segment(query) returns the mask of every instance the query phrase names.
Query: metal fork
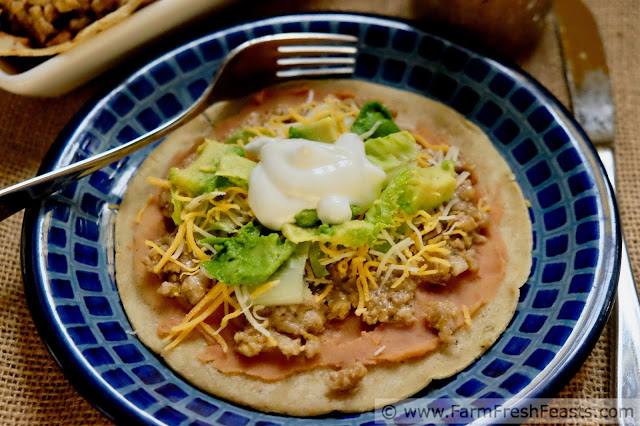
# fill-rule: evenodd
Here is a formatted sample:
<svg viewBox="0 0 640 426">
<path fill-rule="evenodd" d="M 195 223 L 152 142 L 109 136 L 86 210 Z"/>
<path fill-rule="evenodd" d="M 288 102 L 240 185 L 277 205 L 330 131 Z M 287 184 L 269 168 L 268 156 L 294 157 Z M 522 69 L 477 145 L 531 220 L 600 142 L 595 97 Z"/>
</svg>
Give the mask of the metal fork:
<svg viewBox="0 0 640 426">
<path fill-rule="evenodd" d="M 354 71 L 357 37 L 346 35 L 315 33 L 287 33 L 260 37 L 246 42 L 233 49 L 226 57 L 212 81 L 195 103 L 167 122 L 155 129 L 137 138 L 118 147 L 97 155 L 0 190 L 0 221 L 61 189 L 65 186 L 98 170 L 158 140 L 203 112 L 206 107 L 217 101 L 239 98 L 272 84 L 298 78 L 322 78 L 351 75 Z"/>
</svg>

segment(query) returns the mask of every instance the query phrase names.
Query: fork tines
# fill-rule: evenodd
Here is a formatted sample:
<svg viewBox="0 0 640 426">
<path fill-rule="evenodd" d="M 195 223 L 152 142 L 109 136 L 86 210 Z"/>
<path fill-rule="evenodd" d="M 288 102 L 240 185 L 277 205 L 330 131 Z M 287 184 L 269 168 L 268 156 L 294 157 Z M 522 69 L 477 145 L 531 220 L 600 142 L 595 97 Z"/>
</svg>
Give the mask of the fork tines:
<svg viewBox="0 0 640 426">
<path fill-rule="evenodd" d="M 349 75 L 354 73 L 355 60 L 358 50 L 356 46 L 357 38 L 353 36 L 333 34 L 311 33 L 298 34 L 295 42 L 290 45 L 282 45 L 277 48 L 279 56 L 276 62 L 280 69 L 276 73 L 277 77 L 283 78 L 318 77 L 333 75 Z"/>
</svg>

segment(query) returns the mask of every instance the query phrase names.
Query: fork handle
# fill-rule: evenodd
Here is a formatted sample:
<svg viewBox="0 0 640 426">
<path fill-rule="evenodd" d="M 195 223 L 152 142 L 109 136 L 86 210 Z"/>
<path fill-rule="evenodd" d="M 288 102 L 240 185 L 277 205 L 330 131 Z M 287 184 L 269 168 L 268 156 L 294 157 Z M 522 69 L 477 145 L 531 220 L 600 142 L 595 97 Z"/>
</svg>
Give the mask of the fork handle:
<svg viewBox="0 0 640 426">
<path fill-rule="evenodd" d="M 0 190 L 0 221 L 58 191 L 67 185 L 127 156 L 136 151 L 162 138 L 186 122 L 200 114 L 204 109 L 210 90 L 206 90 L 197 101 L 172 119 L 153 130 L 125 144 L 91 157 L 35 177 L 15 185 Z"/>
</svg>

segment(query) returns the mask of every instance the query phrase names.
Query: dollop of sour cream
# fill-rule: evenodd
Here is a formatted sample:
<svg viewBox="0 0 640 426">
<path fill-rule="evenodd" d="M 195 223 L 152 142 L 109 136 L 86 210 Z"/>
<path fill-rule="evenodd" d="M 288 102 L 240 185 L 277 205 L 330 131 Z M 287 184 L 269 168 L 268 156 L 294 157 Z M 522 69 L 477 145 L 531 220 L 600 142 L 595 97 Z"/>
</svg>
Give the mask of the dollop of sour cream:
<svg viewBox="0 0 640 426">
<path fill-rule="evenodd" d="M 363 141 L 355 133 L 345 133 L 333 144 L 297 139 L 286 139 L 266 137 L 256 137 L 244 148 L 247 152 L 261 159 L 250 175 L 248 202 L 256 217 L 262 224 L 273 230 L 280 230 L 285 223 L 295 223 L 294 216 L 306 209 L 316 209 L 320 220 L 327 224 L 339 224 L 351 219 L 350 205 L 365 206 L 373 202 L 379 194 L 386 175 L 382 169 L 374 165 L 367 159 Z"/>
</svg>

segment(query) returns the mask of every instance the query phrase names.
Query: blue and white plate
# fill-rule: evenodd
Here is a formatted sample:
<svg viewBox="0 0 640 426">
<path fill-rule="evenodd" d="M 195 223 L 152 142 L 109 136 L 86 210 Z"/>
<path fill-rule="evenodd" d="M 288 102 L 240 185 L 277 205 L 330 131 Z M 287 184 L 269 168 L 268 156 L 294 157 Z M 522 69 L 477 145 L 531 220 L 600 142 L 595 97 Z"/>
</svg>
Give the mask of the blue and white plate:
<svg viewBox="0 0 640 426">
<path fill-rule="evenodd" d="M 510 407 L 527 398 L 550 396 L 562 387 L 581 365 L 595 343 L 610 312 L 619 266 L 620 231 L 611 188 L 587 138 L 566 110 L 547 91 L 525 74 L 403 23 L 386 19 L 340 14 L 321 14 L 274 18 L 237 26 L 191 42 L 146 65 L 76 118 L 63 133 L 43 164 L 41 173 L 114 147 L 160 125 L 198 97 L 228 51 L 248 39 L 273 33 L 305 31 L 347 33 L 360 37 L 355 78 L 416 92 L 453 107 L 484 130 L 511 167 L 530 205 L 534 243 L 532 272 L 522 291 L 516 314 L 504 334 L 479 360 L 452 378 L 432 384 L 417 397 L 435 399 L 444 407 L 488 397 Z M 149 148 L 89 176 L 26 213 L 23 232 L 23 265 L 27 297 L 39 332 L 67 376 L 83 395 L 112 419 L 122 423 L 215 424 L 223 425 L 325 423 L 365 424 L 375 421 L 375 412 L 344 416 L 338 413 L 319 418 L 303 419 L 265 414 L 220 400 L 195 388 L 174 373 L 133 335 L 116 290 L 114 274 L 113 224 L 117 206 L 133 173 L 149 152 Z"/>
</svg>

